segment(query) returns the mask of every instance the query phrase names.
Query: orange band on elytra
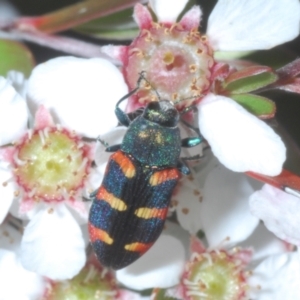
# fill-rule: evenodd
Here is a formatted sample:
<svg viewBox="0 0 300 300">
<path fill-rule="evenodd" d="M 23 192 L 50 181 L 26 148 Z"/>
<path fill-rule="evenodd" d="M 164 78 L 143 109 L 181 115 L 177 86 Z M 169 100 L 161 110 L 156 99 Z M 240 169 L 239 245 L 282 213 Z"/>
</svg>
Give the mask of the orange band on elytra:
<svg viewBox="0 0 300 300">
<path fill-rule="evenodd" d="M 135 176 L 136 172 L 134 164 L 132 162 L 129 157 L 128 157 L 121 151 L 116 151 L 111 157 L 120 167 L 121 168 L 123 173 L 127 178 L 131 178 Z"/>
<path fill-rule="evenodd" d="M 110 193 L 102 186 L 101 186 L 97 193 L 97 198 L 98 200 L 102 200 L 108 203 L 112 208 L 117 210 L 120 211 L 124 211 L 128 208 L 127 207 L 126 203 L 122 200 L 116 197 L 111 193 Z"/>
<path fill-rule="evenodd" d="M 136 252 L 144 253 L 146 251 L 151 247 L 153 243 L 149 243 L 147 244 L 135 242 L 136 243 L 133 243 L 125 245 L 125 250 Z"/>
<path fill-rule="evenodd" d="M 152 174 L 152 175 L 149 180 L 149 183 L 153 186 L 158 185 L 164 182 L 169 180 L 178 179 L 179 177 L 179 172 L 177 169 L 173 168 L 174 169 L 167 169 L 158 171 Z"/>
<path fill-rule="evenodd" d="M 91 242 L 95 242 L 95 241 L 99 240 L 105 243 L 110 245 L 113 243 L 113 239 L 111 238 L 107 232 L 99 228 L 97 228 L 90 223 L 88 225 L 89 235 L 90 233 Z"/>
<path fill-rule="evenodd" d="M 139 217 L 140 218 L 146 219 L 155 218 L 165 219 L 166 215 L 168 211 L 168 208 L 156 209 L 158 208 L 151 208 L 143 207 L 135 210 L 135 215 Z"/>
</svg>

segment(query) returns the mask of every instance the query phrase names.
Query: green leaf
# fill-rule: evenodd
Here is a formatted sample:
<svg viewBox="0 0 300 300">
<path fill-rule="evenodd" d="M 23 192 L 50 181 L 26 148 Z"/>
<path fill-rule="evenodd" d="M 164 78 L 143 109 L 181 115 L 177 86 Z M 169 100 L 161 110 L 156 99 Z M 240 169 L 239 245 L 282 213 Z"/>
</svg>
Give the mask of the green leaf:
<svg viewBox="0 0 300 300">
<path fill-rule="evenodd" d="M 276 74 L 271 68 L 263 66 L 250 66 L 252 67 L 245 68 L 236 72 L 235 72 L 230 75 L 226 79 L 224 83 L 224 89 L 228 91 L 232 94 L 239 94 L 246 93 L 257 90 L 270 84 L 275 82 L 279 78 Z"/>
<path fill-rule="evenodd" d="M 37 17 L 29 17 L 19 18 L 15 23 L 15 28 L 31 28 L 47 33 L 54 33 L 66 30 L 87 22 L 96 19 L 100 17 L 107 16 L 116 12 L 121 11 L 127 8 L 132 7 L 139 1 L 137 0 L 85 0 L 68 6 L 59 10 Z"/>
<path fill-rule="evenodd" d="M 19 71 L 23 73 L 27 77 L 30 75 L 31 71 L 35 65 L 35 62 L 32 54 L 28 48 L 24 45 L 18 42 L 10 40 L 0 40 L 0 51 L 1 55 L 0 66 L 0 75 L 6 76 L 8 71 L 13 70 Z"/>
<path fill-rule="evenodd" d="M 80 25 L 74 29 L 78 32 L 95 37 L 104 39 L 125 40 L 129 40 L 135 38 L 138 34 L 139 30 L 137 24 L 133 20 L 132 16 L 133 12 L 133 8 L 130 8 L 110 15 L 105 17 L 100 18 L 87 23 Z"/>
<path fill-rule="evenodd" d="M 216 51 L 214 54 L 214 58 L 217 60 L 230 60 L 244 58 L 246 56 L 251 54 L 253 52 L 247 51 Z"/>
<path fill-rule="evenodd" d="M 237 102 L 247 110 L 251 113 L 259 117 L 259 118 L 266 119 L 274 117 L 276 110 L 276 106 L 274 102 L 267 98 L 260 96 L 252 94 L 240 94 L 238 95 L 230 95 L 230 98 L 234 99 Z"/>
<path fill-rule="evenodd" d="M 99 39 L 110 40 L 121 41 L 125 41 L 134 39 L 138 34 L 138 30 L 123 30 L 117 31 L 98 31 L 97 34 L 89 34 L 89 35 Z"/>
<path fill-rule="evenodd" d="M 129 8 L 122 11 L 111 14 L 109 16 L 105 16 L 86 23 L 80 25 L 75 28 L 76 30 L 80 30 L 81 32 L 86 31 L 98 32 L 96 31 L 98 30 L 108 30 L 112 29 L 116 30 L 129 29 L 137 29 L 138 27 L 136 23 L 134 21 L 132 16 L 133 14 L 133 8 Z"/>
</svg>

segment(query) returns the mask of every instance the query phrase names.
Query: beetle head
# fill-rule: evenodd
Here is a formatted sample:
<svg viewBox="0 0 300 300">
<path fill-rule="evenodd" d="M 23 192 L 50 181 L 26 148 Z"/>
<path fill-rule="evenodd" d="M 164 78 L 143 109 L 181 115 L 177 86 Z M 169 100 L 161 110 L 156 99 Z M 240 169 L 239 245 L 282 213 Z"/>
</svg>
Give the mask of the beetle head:
<svg viewBox="0 0 300 300">
<path fill-rule="evenodd" d="M 179 114 L 177 110 L 174 106 L 173 103 L 167 100 L 162 100 L 160 101 L 154 101 L 149 103 L 146 107 L 143 114 L 143 117 L 148 120 L 163 126 L 169 127 L 173 127 L 176 126 L 179 120 Z"/>
</svg>

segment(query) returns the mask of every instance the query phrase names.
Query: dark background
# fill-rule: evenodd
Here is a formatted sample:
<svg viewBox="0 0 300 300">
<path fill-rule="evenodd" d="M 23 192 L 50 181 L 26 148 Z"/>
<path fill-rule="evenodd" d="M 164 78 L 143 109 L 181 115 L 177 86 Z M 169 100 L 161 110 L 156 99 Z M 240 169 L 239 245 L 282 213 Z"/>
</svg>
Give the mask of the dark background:
<svg viewBox="0 0 300 300">
<path fill-rule="evenodd" d="M 284 92 L 277 91 L 275 92 L 270 92 L 266 95 L 275 101 L 277 105 L 277 112 L 276 117 L 283 131 L 285 131 L 286 139 L 290 136 L 293 142 L 294 141 L 297 148 L 300 148 L 300 96 Z M 57 1 L 53 0 L 11 0 L 10 2 L 17 7 L 21 14 L 23 15 L 31 16 L 43 14 L 80 1 L 68 0 L 61 0 Z M 28 45 L 32 50 L 38 63 L 53 57 L 66 54 L 61 52 L 28 43 Z M 279 46 L 278 48 L 283 49 L 286 53 L 291 54 L 291 57 L 299 56 L 300 50 L 300 37 L 299 37 L 293 41 L 288 43 L 283 46 Z M 198 0 L 197 3 L 201 5 L 204 17 L 201 30 L 204 32 L 207 17 L 217 0 Z M 95 40 L 81 36 L 79 37 L 82 39 L 89 40 L 94 43 L 107 44 L 107 41 Z M 77 35 L 71 32 L 66 32 L 62 33 L 76 37 Z"/>
</svg>

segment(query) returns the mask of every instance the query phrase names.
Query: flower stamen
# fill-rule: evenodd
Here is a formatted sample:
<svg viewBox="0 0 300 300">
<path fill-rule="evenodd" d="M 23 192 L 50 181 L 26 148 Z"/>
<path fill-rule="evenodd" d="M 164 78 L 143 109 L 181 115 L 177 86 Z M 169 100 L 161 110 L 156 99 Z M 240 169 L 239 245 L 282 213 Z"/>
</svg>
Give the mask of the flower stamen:
<svg viewBox="0 0 300 300">
<path fill-rule="evenodd" d="M 138 79 L 141 70 L 145 71 L 146 77 L 151 86 L 155 88 L 156 92 L 152 89 L 149 90 L 141 89 L 133 96 L 139 103 L 144 105 L 150 102 L 154 94 L 158 93 L 162 99 L 169 99 L 175 102 L 178 109 L 186 107 L 197 101 L 209 91 L 211 83 L 211 78 L 212 68 L 214 64 L 213 52 L 207 41 L 207 37 L 203 38 L 197 29 L 185 30 L 182 25 L 177 23 L 171 25 L 154 23 L 147 29 L 143 29 L 141 33 L 128 48 L 128 59 L 124 67 L 125 76 L 130 88 L 134 88 Z M 182 98 L 187 100 L 180 101 Z M 138 54 L 143 53 L 143 55 L 135 55 Z"/>
<path fill-rule="evenodd" d="M 235 257 L 225 250 L 218 250 L 220 251 L 215 251 L 200 253 L 193 253 L 191 260 L 187 265 L 186 273 L 182 282 L 185 290 L 185 294 L 189 300 L 209 300 L 240 300 L 244 299 L 249 287 L 246 282 L 246 271 L 244 270 L 245 266 L 241 260 Z"/>
<path fill-rule="evenodd" d="M 84 182 L 87 176 L 91 162 L 89 155 L 90 148 L 85 145 L 77 135 L 59 126 L 54 127 L 47 127 L 40 130 L 36 130 L 26 134 L 18 145 L 14 147 L 13 159 L 14 175 L 17 183 L 24 194 L 25 199 L 31 199 L 35 201 L 43 200 L 46 201 L 61 201 L 71 199 L 76 195 L 76 192 L 84 186 Z"/>
</svg>

